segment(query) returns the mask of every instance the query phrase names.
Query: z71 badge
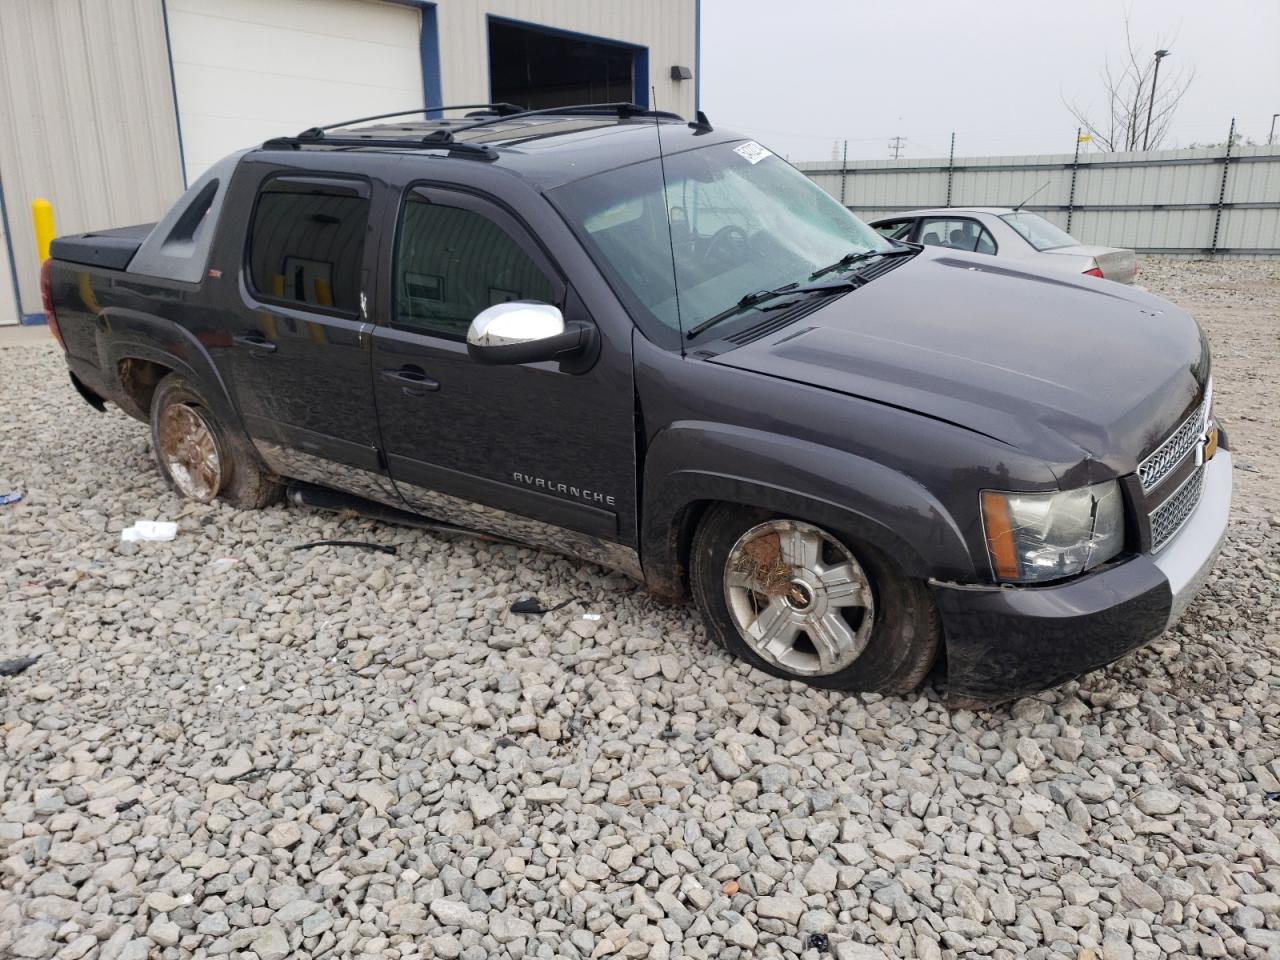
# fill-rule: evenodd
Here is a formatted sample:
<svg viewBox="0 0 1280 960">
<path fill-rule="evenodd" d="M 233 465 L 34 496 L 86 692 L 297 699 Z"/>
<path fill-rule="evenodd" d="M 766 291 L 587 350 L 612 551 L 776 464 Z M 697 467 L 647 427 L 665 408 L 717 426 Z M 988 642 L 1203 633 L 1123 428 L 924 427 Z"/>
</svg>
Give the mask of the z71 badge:
<svg viewBox="0 0 1280 960">
<path fill-rule="evenodd" d="M 614 496 L 598 491 L 568 483 L 553 481 L 516 471 L 513 475 L 514 480 L 518 483 L 548 492 L 570 496 L 592 503 L 602 504 L 612 507 L 616 505 Z"/>
</svg>

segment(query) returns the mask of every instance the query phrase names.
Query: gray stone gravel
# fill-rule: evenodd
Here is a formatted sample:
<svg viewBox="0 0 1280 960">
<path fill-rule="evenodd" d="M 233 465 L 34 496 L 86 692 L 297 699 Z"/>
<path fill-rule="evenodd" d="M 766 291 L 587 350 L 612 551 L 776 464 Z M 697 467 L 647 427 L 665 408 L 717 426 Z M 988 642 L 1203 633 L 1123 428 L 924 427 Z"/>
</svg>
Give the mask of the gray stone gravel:
<svg viewBox="0 0 1280 960">
<path fill-rule="evenodd" d="M 549 555 L 277 507 L 257 514 L 181 503 L 165 490 L 150 462 L 146 429 L 116 412 L 94 414 L 74 395 L 52 346 L 0 349 L 0 490 L 22 489 L 23 503 L 0 508 L 0 658 L 40 654 L 26 674 L 0 680 L 0 957 L 515 958 L 820 957 L 809 937 L 823 934 L 837 960 L 907 957 L 1280 957 L 1280 766 L 1280 591 L 1276 368 L 1280 281 L 1275 263 L 1198 264 L 1148 261 L 1141 279 L 1193 308 L 1214 340 L 1220 406 L 1240 465 L 1232 539 L 1205 594 L 1175 630 L 1127 659 L 1061 689 L 986 713 L 947 712 L 932 685 L 905 699 L 827 694 L 753 673 L 709 646 L 690 609 L 660 606 L 619 576 Z M 171 544 L 120 544 L 119 530 L 138 519 L 176 519 L 181 532 Z M 396 558 L 345 548 L 289 552 L 290 545 L 319 538 L 371 539 L 399 547 Z M 524 596 L 580 602 L 541 619 L 509 614 L 510 602 Z"/>
</svg>

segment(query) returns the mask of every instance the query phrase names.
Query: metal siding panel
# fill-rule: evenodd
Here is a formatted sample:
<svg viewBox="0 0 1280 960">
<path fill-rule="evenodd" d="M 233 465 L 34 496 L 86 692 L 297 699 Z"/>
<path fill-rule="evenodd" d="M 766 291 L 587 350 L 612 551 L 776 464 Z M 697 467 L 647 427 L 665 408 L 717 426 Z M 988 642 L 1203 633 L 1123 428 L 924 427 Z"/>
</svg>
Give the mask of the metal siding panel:
<svg viewBox="0 0 1280 960">
<path fill-rule="evenodd" d="M 0 175 L 4 186 L 22 311 L 39 313 L 38 265 L 29 210 L 32 199 L 43 196 L 52 202 L 60 234 L 156 220 L 183 189 L 160 0 L 5 0 L 4 29 L 0 31 Z"/>
<path fill-rule="evenodd" d="M 7 243 L 8 239 L 3 218 L 0 221 L 0 325 L 10 325 L 20 323 L 21 313 L 18 306 L 17 292 L 14 286 L 13 272 L 7 256 Z M 4 184 L 0 184 L 1 191 Z"/>
</svg>

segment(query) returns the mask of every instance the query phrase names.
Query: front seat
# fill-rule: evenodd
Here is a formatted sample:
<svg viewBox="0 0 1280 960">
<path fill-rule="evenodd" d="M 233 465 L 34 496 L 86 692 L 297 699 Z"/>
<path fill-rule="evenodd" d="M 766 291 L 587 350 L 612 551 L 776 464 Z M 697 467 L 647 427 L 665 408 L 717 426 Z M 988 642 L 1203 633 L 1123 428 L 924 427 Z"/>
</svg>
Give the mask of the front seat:
<svg viewBox="0 0 1280 960">
<path fill-rule="evenodd" d="M 921 242 L 925 245 L 941 245 L 941 238 L 937 232 L 932 230 L 924 234 Z"/>
</svg>

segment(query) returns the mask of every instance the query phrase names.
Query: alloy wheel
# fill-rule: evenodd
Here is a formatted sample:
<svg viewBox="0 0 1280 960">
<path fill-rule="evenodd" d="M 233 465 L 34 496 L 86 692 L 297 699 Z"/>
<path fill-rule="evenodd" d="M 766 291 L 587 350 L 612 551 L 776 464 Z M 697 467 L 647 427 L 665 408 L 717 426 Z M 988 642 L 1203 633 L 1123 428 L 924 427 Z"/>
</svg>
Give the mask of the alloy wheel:
<svg viewBox="0 0 1280 960">
<path fill-rule="evenodd" d="M 182 403 L 174 403 L 164 408 L 160 416 L 158 434 L 161 457 L 175 485 L 184 496 L 197 501 L 206 502 L 212 501 L 220 491 L 223 483 L 222 463 L 213 429 L 201 410 L 193 405 Z"/>
<path fill-rule="evenodd" d="M 729 551 L 724 577 L 727 606 L 736 628 L 753 651 L 771 664 L 798 675 L 830 675 L 852 664 L 867 646 L 875 619 L 874 597 L 866 574 L 849 549 L 817 526 L 795 520 L 779 519 L 760 524 L 746 531 Z"/>
</svg>

